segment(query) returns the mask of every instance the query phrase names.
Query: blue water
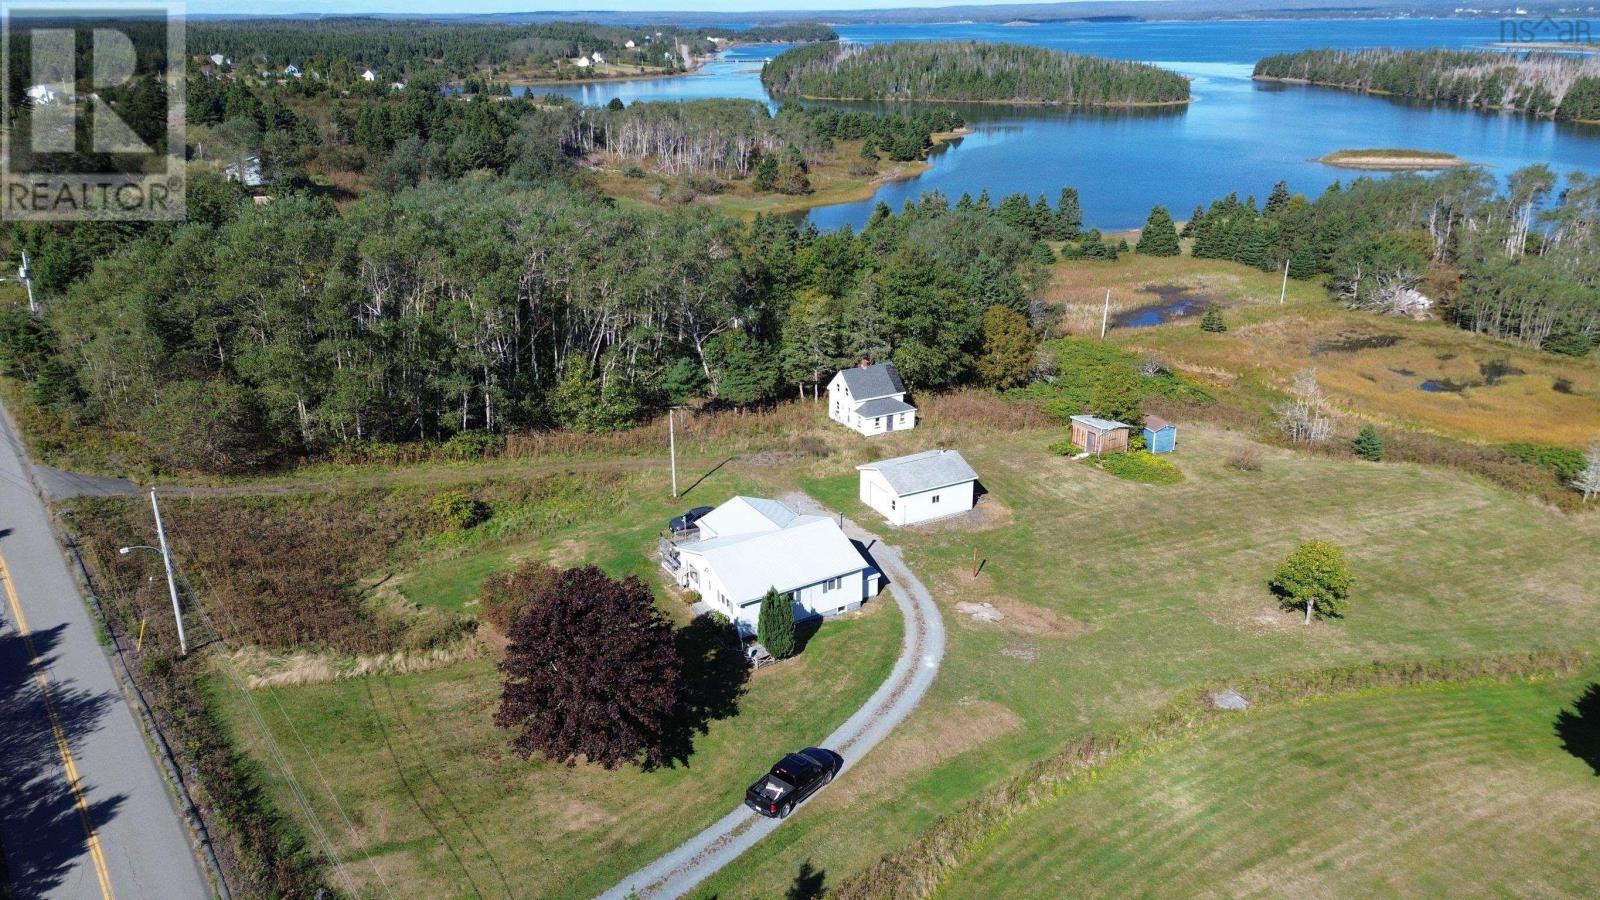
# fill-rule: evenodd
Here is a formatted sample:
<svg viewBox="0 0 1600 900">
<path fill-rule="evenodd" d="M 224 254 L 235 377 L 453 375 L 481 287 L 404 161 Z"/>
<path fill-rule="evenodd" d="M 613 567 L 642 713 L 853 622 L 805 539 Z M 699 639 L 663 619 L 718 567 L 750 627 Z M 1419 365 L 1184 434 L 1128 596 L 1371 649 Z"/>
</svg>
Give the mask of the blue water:
<svg viewBox="0 0 1600 900">
<path fill-rule="evenodd" d="M 1026 27 L 978 24 L 845 26 L 838 29 L 845 40 L 869 43 L 904 40 L 969 39 L 1007 41 L 1150 62 L 1192 77 L 1195 101 L 1183 110 L 1099 112 L 979 105 L 960 108 L 976 131 L 934 153 L 929 171 L 914 179 L 884 184 L 871 200 L 815 209 L 809 216 L 819 227 L 862 226 L 879 200 L 896 207 L 935 188 L 953 199 L 987 189 L 994 199 L 1014 191 L 1046 195 L 1052 204 L 1064 184 L 1079 188 L 1088 223 L 1106 229 L 1136 228 L 1154 204 L 1166 204 L 1181 220 L 1198 204 L 1235 191 L 1263 198 L 1279 178 L 1294 190 L 1314 196 L 1335 180 L 1349 181 L 1358 174 L 1312 161 L 1333 150 L 1362 147 L 1405 147 L 1454 153 L 1499 175 L 1541 161 L 1563 173 L 1576 170 L 1600 174 L 1600 128 L 1433 106 L 1420 106 L 1315 87 L 1256 84 L 1249 76 L 1257 59 L 1274 53 L 1316 47 L 1486 47 L 1501 39 L 1498 20 L 1276 20 L 1215 22 L 1055 23 Z M 592 105 L 620 99 L 767 98 L 759 82 L 760 65 L 783 47 L 738 47 L 695 73 L 682 77 L 552 89 Z"/>
</svg>

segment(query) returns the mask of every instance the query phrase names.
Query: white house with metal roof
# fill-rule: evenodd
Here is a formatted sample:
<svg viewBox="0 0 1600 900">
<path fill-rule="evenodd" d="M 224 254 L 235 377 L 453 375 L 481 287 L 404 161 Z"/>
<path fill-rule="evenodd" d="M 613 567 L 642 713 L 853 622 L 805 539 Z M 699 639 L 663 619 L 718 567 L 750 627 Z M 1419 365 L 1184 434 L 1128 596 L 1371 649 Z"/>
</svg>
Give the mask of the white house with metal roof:
<svg viewBox="0 0 1600 900">
<path fill-rule="evenodd" d="M 880 575 L 831 517 L 800 514 L 780 502 L 769 499 L 735 496 L 698 520 L 695 539 L 680 543 L 664 540 L 660 548 L 663 566 L 680 587 L 698 592 L 704 602 L 736 623 L 744 633 L 755 634 L 761 602 L 768 589 L 775 589 L 790 596 L 796 617 L 829 616 L 856 609 L 879 590 Z"/>
<path fill-rule="evenodd" d="M 958 451 L 940 449 L 857 466 L 860 473 L 859 499 L 865 504 L 879 512 L 896 526 L 910 525 L 959 514 L 971 510 L 975 503 L 978 475 Z"/>
<path fill-rule="evenodd" d="M 863 365 L 858 367 L 840 370 L 829 383 L 829 414 L 832 419 L 869 436 L 914 428 L 917 420 L 917 408 L 905 402 L 906 388 L 892 364 Z"/>
</svg>

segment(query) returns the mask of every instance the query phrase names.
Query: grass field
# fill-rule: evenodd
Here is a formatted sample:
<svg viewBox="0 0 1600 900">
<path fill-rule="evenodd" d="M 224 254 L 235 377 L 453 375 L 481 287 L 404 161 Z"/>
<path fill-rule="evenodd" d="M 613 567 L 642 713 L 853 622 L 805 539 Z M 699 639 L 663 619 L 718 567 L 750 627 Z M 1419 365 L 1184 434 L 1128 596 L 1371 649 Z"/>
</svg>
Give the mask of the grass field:
<svg viewBox="0 0 1600 900">
<path fill-rule="evenodd" d="M 1559 713 L 1583 691 L 1586 680 L 1437 686 L 1329 699 L 1242 715 L 1235 721 L 1183 738 L 1075 784 L 1064 796 L 1017 819 L 942 886 L 940 897 L 1181 896 L 1581 896 L 1591 892 L 1600 868 L 1593 855 L 1600 838 L 1600 780 L 1590 765 L 1565 750 L 1553 726 Z"/>
<path fill-rule="evenodd" d="M 494 483 L 502 489 L 564 473 L 590 492 L 508 504 L 473 532 L 430 536 L 391 548 L 389 562 L 363 581 L 419 607 L 469 614 L 483 577 L 523 559 L 599 564 L 614 575 L 642 575 L 680 623 L 688 614 L 665 590 L 648 552 L 669 515 L 739 493 L 774 496 L 799 488 L 895 542 L 942 606 L 950 650 L 929 696 L 909 720 L 779 830 L 701 888 L 702 897 L 780 897 L 804 865 L 835 882 L 909 841 L 931 823 L 1078 738 L 1135 726 L 1197 683 L 1381 660 L 1433 660 L 1538 648 L 1600 651 L 1600 516 L 1568 514 L 1451 469 L 1312 456 L 1252 443 L 1253 430 L 1187 420 L 1180 423 L 1176 484 L 1135 483 L 1048 452 L 1063 430 L 1034 409 L 976 392 L 914 397 L 925 418 L 917 429 L 868 441 L 827 422 L 820 405 L 788 404 L 770 412 L 692 418 L 678 426 L 683 498 L 668 497 L 664 421 L 612 436 L 529 436 L 501 458 L 471 463 L 328 465 L 218 487 L 262 496 L 386 489 L 424 492 Z M 566 896 L 590 895 L 730 809 L 743 785 L 777 752 L 820 738 L 866 697 L 891 665 L 901 624 L 892 603 L 873 604 L 863 616 L 827 625 L 799 660 L 757 675 L 736 716 L 712 723 L 685 766 L 652 773 L 568 769 L 514 759 L 490 721 L 498 690 L 493 653 L 428 672 L 245 691 L 220 667 L 211 686 L 278 802 L 342 859 L 336 886 L 370 897 L 402 883 L 407 893 Z M 1600 425 L 1597 366 L 1496 344 L 1441 325 L 1374 318 L 1333 308 L 1314 285 L 1291 284 L 1289 304 L 1278 307 L 1276 276 L 1222 263 L 1137 258 L 1060 267 L 1050 294 L 1064 315 L 1059 328 L 1081 333 L 1110 286 L 1118 308 L 1153 302 L 1139 287 L 1177 283 L 1216 294 L 1232 329 L 1204 335 L 1193 322 L 1112 331 L 1111 338 L 1250 399 L 1312 362 L 1342 407 L 1395 428 L 1424 428 L 1481 440 L 1573 438 Z M 973 516 L 913 529 L 891 529 L 857 501 L 855 464 L 939 446 L 960 448 L 989 493 Z M 1270 568 L 1298 541 L 1326 539 L 1347 550 L 1358 583 L 1347 618 L 1304 626 L 1266 590 Z M 1445 396 L 1398 386 L 1423 377 L 1470 378 L 1479 362 L 1502 359 L 1524 372 Z M 1248 447 L 1261 453 L 1260 471 L 1238 472 L 1225 464 Z M 990 603 L 1004 618 L 981 623 L 960 610 L 959 603 Z M 1355 871 L 1325 891 L 1380 890 Z M 204 521 L 204 497 L 173 510 Z M 1554 407 L 1548 398 L 1586 397 L 1590 407 Z M 1285 880 L 1283 887 L 1318 892 L 1317 881 Z"/>
<path fill-rule="evenodd" d="M 899 617 L 892 604 L 882 604 L 851 619 L 828 624 L 796 660 L 756 676 L 739 702 L 739 716 L 712 723 L 685 765 L 651 773 L 523 762 L 508 751 L 507 737 L 489 722 L 499 698 L 493 663 L 481 661 L 419 675 L 365 678 L 320 685 L 246 692 L 222 676 L 217 686 L 237 737 L 257 759 L 272 760 L 262 722 L 343 863 L 333 876 L 335 886 L 360 896 L 590 896 L 709 824 L 738 803 L 750 778 L 787 750 L 816 741 L 856 708 L 886 674 L 898 645 Z M 285 809 L 299 811 L 286 781 L 269 765 L 267 782 Z"/>
<path fill-rule="evenodd" d="M 1410 465 L 1380 465 L 1318 459 L 1267 448 L 1260 472 L 1238 473 L 1223 465 L 1247 440 L 1224 430 L 1186 426 L 1174 460 L 1186 477 L 1179 485 L 1138 485 L 1045 452 L 1054 431 L 1033 431 L 969 440 L 960 447 L 990 490 L 982 529 L 955 522 L 892 534 L 941 604 L 950 632 L 950 651 L 938 682 L 922 708 L 845 779 L 813 803 L 812 817 L 786 826 L 703 887 L 700 896 L 759 897 L 779 894 L 804 863 L 839 878 L 902 844 L 940 816 L 1072 739 L 1137 724 L 1184 688 L 1212 678 L 1304 670 L 1375 659 L 1425 659 L 1543 647 L 1596 649 L 1600 576 L 1591 562 L 1600 550 L 1600 521 L 1563 515 L 1458 474 Z M 1306 626 L 1278 607 L 1265 586 L 1271 567 L 1294 544 L 1311 536 L 1332 540 L 1349 552 L 1359 584 L 1348 618 Z M 832 462 L 811 472 L 806 489 L 869 523 L 871 514 L 853 500 L 854 478 Z M 978 623 L 955 608 L 959 602 L 990 602 L 1006 616 L 996 624 Z M 983 563 L 979 577 L 969 575 L 974 549 Z"/>
<path fill-rule="evenodd" d="M 1150 288 L 1176 286 L 1222 305 L 1229 332 L 1203 334 L 1197 316 L 1153 327 L 1111 328 L 1108 338 L 1225 386 L 1251 390 L 1253 385 L 1282 385 L 1297 370 L 1315 367 L 1323 384 L 1343 410 L 1399 427 L 1424 429 L 1460 439 L 1498 443 L 1532 441 L 1581 448 L 1600 435 L 1600 354 L 1581 361 L 1475 335 L 1443 322 L 1420 322 L 1347 310 L 1328 300 L 1321 285 L 1289 281 L 1286 304 L 1279 306 L 1280 276 L 1225 262 L 1187 258 L 1150 258 L 1130 254 L 1115 262 L 1058 266 L 1046 297 L 1061 314 L 1058 328 L 1067 333 L 1098 335 L 1106 290 L 1111 290 L 1111 313 L 1160 303 Z"/>
</svg>

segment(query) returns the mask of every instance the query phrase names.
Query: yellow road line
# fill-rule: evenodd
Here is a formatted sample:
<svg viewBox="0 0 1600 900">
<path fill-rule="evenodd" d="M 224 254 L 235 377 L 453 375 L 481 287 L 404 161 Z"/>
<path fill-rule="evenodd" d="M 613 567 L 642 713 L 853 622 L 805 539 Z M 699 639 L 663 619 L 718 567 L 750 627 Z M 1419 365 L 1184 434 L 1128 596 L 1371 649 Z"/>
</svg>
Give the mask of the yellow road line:
<svg viewBox="0 0 1600 900">
<path fill-rule="evenodd" d="M 34 647 L 21 604 L 4 559 L 0 556 L 0 581 L 4 586 L 17 630 L 22 639 L 49 718 L 56 747 L 75 800 L 75 804 L 85 831 L 91 857 L 104 900 L 113 900 L 114 895 L 102 847 L 98 835 L 91 822 L 87 803 L 75 762 L 66 738 L 66 734 L 50 694 L 50 685 Z"/>
</svg>

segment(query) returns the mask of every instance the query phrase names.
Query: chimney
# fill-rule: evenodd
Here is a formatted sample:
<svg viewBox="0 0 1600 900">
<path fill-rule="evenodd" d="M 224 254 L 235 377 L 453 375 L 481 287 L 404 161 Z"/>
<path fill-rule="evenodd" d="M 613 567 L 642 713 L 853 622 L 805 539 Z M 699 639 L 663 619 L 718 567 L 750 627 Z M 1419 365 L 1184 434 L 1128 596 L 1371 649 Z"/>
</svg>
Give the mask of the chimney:
<svg viewBox="0 0 1600 900">
<path fill-rule="evenodd" d="M 870 360 L 866 357 L 862 357 L 859 361 L 858 367 L 863 369 L 870 366 Z"/>
</svg>

